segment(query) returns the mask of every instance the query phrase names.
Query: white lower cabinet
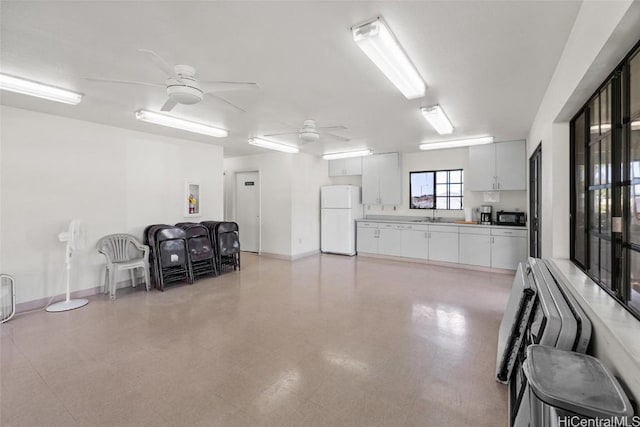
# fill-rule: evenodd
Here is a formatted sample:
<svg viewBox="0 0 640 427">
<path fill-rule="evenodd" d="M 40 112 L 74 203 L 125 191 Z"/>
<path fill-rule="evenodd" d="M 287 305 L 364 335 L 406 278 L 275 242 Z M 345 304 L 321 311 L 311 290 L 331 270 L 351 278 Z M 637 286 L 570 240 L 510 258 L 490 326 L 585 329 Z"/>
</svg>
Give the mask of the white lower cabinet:
<svg viewBox="0 0 640 427">
<path fill-rule="evenodd" d="M 429 260 L 455 263 L 459 263 L 459 250 L 458 227 L 450 226 L 430 226 L 429 231 L 429 247 L 428 252 L 429 256 Z"/>
<path fill-rule="evenodd" d="M 401 230 L 394 225 L 394 227 L 387 227 L 379 229 L 378 249 L 378 254 L 383 255 L 400 256 L 402 246 L 401 239 L 402 237 Z"/>
<path fill-rule="evenodd" d="M 526 230 L 510 230 L 492 229 L 491 244 L 491 268 L 515 270 L 520 262 L 526 261 L 527 257 L 527 245 Z"/>
<path fill-rule="evenodd" d="M 427 260 L 428 256 L 429 244 L 427 226 L 417 227 L 408 226 L 401 230 L 401 251 L 400 256 L 410 258 L 422 259 Z"/>
<path fill-rule="evenodd" d="M 378 252 L 378 229 L 375 227 L 360 226 L 360 224 L 357 228 L 357 251 L 359 252 L 377 254 Z"/>
<path fill-rule="evenodd" d="M 359 222 L 357 228 L 357 249 L 359 253 L 366 253 L 462 264 L 501 269 L 515 270 L 520 262 L 527 260 L 527 244 L 526 229 L 514 229 L 445 225 L 416 225 L 389 223 Z"/>
<path fill-rule="evenodd" d="M 491 267 L 491 237 L 489 228 L 483 228 L 477 229 L 469 227 L 460 227 L 459 242 L 459 263 L 486 267 Z"/>
</svg>

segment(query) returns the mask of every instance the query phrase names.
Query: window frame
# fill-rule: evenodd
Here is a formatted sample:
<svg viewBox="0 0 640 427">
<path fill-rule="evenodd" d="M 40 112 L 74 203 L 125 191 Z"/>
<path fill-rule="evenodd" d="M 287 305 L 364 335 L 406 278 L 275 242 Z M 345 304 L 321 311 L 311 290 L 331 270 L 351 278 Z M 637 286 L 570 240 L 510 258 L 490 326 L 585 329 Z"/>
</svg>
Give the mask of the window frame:
<svg viewBox="0 0 640 427">
<path fill-rule="evenodd" d="M 634 118 L 640 118 L 640 112 L 632 118 L 630 110 L 631 101 L 630 64 L 633 59 L 640 57 L 640 40 L 616 67 L 570 120 L 570 187 L 571 191 L 570 210 L 570 235 L 571 239 L 570 252 L 571 261 L 636 318 L 640 319 L 640 310 L 631 294 L 632 282 L 631 259 L 632 253 L 640 254 L 640 245 L 630 241 L 631 219 L 631 190 L 636 180 L 632 180 L 629 171 L 632 162 L 631 153 L 632 146 L 631 123 Z M 597 156 L 601 158 L 603 145 L 607 139 L 610 147 L 608 157 L 610 169 L 606 172 L 610 177 L 608 183 L 603 184 L 602 178 L 596 183 L 592 181 L 595 163 L 592 157 L 592 145 L 598 145 Z M 576 186 L 576 175 L 578 171 L 576 152 L 577 144 L 582 144 L 585 173 L 584 204 L 579 203 Z M 595 213 L 591 193 L 606 188 L 610 193 L 609 200 L 611 204 L 605 217 L 608 218 L 608 224 L 602 224 L 602 204 Z M 583 262 L 576 259 L 576 242 L 578 205 L 584 209 L 585 238 L 581 247 Z M 598 239 L 598 249 L 604 239 L 608 241 L 610 246 L 608 255 L 603 262 L 601 248 L 599 254 L 597 274 L 592 270 L 591 243 L 592 238 Z M 610 127 L 606 130 L 602 129 L 604 100 L 602 96 L 608 93 Z M 597 134 L 591 134 L 592 116 L 592 102 L 598 100 L 597 123 L 600 127 Z M 576 124 L 582 115 L 584 119 L 581 142 L 576 140 Z M 609 283 L 604 282 L 601 272 L 605 261 L 609 264 Z M 620 218 L 622 225 L 620 232 L 613 230 L 613 217 Z M 596 231 L 592 222 L 594 213 L 599 219 Z M 601 176 L 603 164 L 600 158 L 597 173 Z M 608 228 L 603 231 L 603 225 Z"/>
<path fill-rule="evenodd" d="M 464 210 L 464 169 L 460 168 L 453 169 L 443 169 L 433 170 L 411 171 L 409 173 L 409 208 L 417 210 L 452 210 L 450 211 Z M 433 207 L 428 207 L 422 208 L 413 206 L 412 197 L 412 174 L 433 174 Z M 438 183 L 437 178 L 437 173 L 447 172 L 447 179 L 445 183 L 447 190 L 446 196 L 437 196 L 437 187 Z M 450 186 L 460 184 L 461 192 L 460 196 L 452 196 L 450 193 Z M 459 182 L 451 182 L 451 172 L 460 172 L 460 176 L 461 178 Z M 460 198 L 460 208 L 450 208 L 451 200 Z M 438 197 L 442 198 L 446 198 L 447 206 L 445 207 L 439 207 L 437 201 Z"/>
</svg>

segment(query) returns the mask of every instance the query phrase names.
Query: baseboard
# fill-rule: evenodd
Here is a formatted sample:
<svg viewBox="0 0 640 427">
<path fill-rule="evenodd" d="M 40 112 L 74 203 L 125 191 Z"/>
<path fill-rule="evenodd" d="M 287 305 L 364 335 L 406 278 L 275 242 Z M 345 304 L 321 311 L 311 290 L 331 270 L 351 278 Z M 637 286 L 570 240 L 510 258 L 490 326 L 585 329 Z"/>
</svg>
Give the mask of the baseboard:
<svg viewBox="0 0 640 427">
<path fill-rule="evenodd" d="M 274 253 L 264 252 L 260 252 L 259 255 L 263 257 L 284 260 L 293 261 L 318 254 L 321 252 L 318 249 L 294 255 L 287 255 Z"/>
<path fill-rule="evenodd" d="M 47 297 L 25 302 L 19 303 L 16 304 L 16 314 L 42 309 L 48 306 L 50 299 L 52 304 L 53 303 L 64 300 L 65 296 L 64 294 L 56 295 L 51 301 L 51 297 Z M 84 298 L 103 293 L 103 286 L 98 286 L 96 287 L 89 288 L 82 290 L 74 291 L 70 293 L 71 299 Z M 120 281 L 116 284 L 116 289 L 131 287 L 131 279 Z M 138 276 L 137 281 L 137 286 L 144 286 L 144 282 L 142 278 Z"/>
<path fill-rule="evenodd" d="M 40 309 L 44 309 L 48 304 L 50 300 L 52 303 L 64 300 L 65 296 L 62 294 L 56 296 L 51 301 L 51 296 L 21 303 L 16 303 L 16 314 Z M 83 298 L 94 295 L 101 292 L 102 288 L 101 286 L 75 291 L 70 293 L 71 299 Z"/>
<path fill-rule="evenodd" d="M 412 263 L 431 265 L 445 267 L 469 270 L 480 271 L 492 273 L 507 274 L 511 275 L 516 271 L 514 270 L 500 269 L 473 265 L 436 261 L 413 258 L 402 257 L 387 255 L 383 255 L 360 252 L 356 255 L 359 257 L 371 258 Z"/>
</svg>

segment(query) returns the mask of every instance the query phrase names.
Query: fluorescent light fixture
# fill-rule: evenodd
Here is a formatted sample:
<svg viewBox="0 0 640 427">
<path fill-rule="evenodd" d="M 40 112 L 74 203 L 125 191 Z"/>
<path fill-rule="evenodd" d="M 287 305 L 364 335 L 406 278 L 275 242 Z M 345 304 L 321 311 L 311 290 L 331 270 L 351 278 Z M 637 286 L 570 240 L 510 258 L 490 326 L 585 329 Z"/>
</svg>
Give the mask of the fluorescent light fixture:
<svg viewBox="0 0 640 427">
<path fill-rule="evenodd" d="M 440 105 L 434 105 L 427 107 L 422 107 L 421 111 L 424 117 L 436 131 L 440 134 L 451 134 L 454 128 Z"/>
<path fill-rule="evenodd" d="M 82 99 L 82 94 L 59 88 L 33 81 L 5 74 L 0 73 L 0 89 L 13 92 L 41 98 L 53 101 L 75 105 L 79 104 Z"/>
<path fill-rule="evenodd" d="M 635 121 L 631 122 L 631 129 L 634 130 L 639 130 L 640 128 L 640 119 L 639 121 Z"/>
<path fill-rule="evenodd" d="M 402 93 L 409 100 L 425 96 L 426 85 L 413 64 L 381 16 L 376 18 L 351 28 L 354 40 L 363 51 L 371 60 Z"/>
<path fill-rule="evenodd" d="M 325 154 L 321 157 L 326 160 L 338 159 L 356 157 L 367 156 L 372 154 L 372 150 L 368 149 L 361 150 L 346 152 Z"/>
<path fill-rule="evenodd" d="M 140 110 L 135 113 L 136 119 L 147 122 L 164 126 L 215 137 L 225 137 L 229 134 L 226 130 L 199 123 L 186 120 L 166 115 L 144 110 Z"/>
<path fill-rule="evenodd" d="M 288 153 L 298 153 L 299 151 L 298 147 L 266 140 L 259 138 L 249 138 L 248 142 L 252 145 Z"/>
<path fill-rule="evenodd" d="M 422 150 L 429 150 L 451 148 L 465 147 L 466 146 L 477 145 L 493 143 L 495 138 L 492 135 L 487 137 L 483 137 L 466 139 L 447 141 L 420 144 L 419 148 Z"/>
</svg>

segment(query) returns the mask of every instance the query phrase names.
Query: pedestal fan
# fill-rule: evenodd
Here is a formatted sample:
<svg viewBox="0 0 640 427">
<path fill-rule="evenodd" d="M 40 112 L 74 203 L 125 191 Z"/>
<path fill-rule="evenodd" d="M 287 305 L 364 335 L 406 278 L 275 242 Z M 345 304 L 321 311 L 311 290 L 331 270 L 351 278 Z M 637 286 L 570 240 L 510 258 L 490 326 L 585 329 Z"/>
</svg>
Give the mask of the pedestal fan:
<svg viewBox="0 0 640 427">
<path fill-rule="evenodd" d="M 65 258 L 66 274 L 66 300 L 52 304 L 47 307 L 45 311 L 52 312 L 57 312 L 66 311 L 78 308 L 88 304 L 88 299 L 70 299 L 71 271 L 71 264 L 73 251 L 81 249 L 84 247 L 86 239 L 85 233 L 79 220 L 71 220 L 67 232 L 62 232 L 57 236 L 61 242 L 66 242 Z"/>
</svg>

